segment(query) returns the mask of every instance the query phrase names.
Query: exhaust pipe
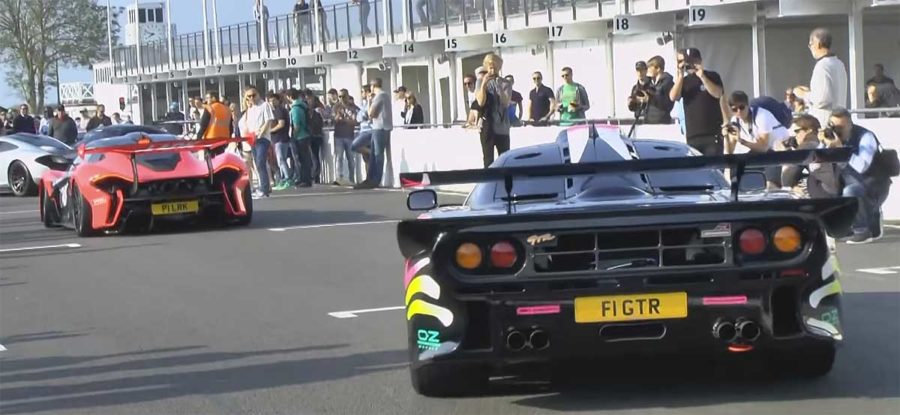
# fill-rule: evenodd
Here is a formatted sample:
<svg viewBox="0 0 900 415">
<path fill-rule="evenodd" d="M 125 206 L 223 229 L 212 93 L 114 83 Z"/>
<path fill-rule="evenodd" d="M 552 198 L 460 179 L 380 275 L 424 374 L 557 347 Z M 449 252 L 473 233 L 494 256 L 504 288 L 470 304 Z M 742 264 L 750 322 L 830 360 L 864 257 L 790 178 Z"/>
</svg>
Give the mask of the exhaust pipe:
<svg viewBox="0 0 900 415">
<path fill-rule="evenodd" d="M 510 332 L 507 336 L 506 341 L 506 347 L 510 350 L 516 352 L 523 350 L 527 344 L 525 335 L 519 331 L 515 330 Z"/>
<path fill-rule="evenodd" d="M 531 334 L 529 338 L 529 342 L 532 348 L 536 350 L 544 350 L 550 346 L 550 338 L 548 333 L 542 330 L 534 330 Z"/>
<path fill-rule="evenodd" d="M 760 336 L 761 332 L 759 325 L 755 322 L 751 320 L 742 320 L 737 323 L 735 327 L 739 336 L 743 339 L 751 342 L 756 340 Z"/>
<path fill-rule="evenodd" d="M 737 331 L 734 324 L 729 321 L 724 320 L 720 319 L 713 325 L 712 332 L 713 336 L 718 339 L 728 342 L 734 341 L 737 335 Z"/>
</svg>

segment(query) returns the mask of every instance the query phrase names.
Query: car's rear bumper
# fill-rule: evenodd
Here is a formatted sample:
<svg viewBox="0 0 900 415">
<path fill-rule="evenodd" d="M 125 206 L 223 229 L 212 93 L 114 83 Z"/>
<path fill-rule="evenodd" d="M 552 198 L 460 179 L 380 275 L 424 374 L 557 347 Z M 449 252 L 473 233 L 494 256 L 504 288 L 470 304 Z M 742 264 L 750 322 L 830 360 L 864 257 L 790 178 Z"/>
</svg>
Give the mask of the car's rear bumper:
<svg viewBox="0 0 900 415">
<path fill-rule="evenodd" d="M 413 366 L 441 362 L 480 362 L 498 366 L 512 365 L 517 363 L 659 354 L 720 353 L 739 353 L 801 348 L 818 343 L 835 343 L 843 339 L 840 318 L 840 286 L 836 264 L 831 257 L 823 269 L 809 272 L 802 276 L 782 276 L 776 272 L 754 281 L 735 273 L 710 280 L 660 286 L 616 286 L 554 290 L 548 287 L 533 286 L 523 291 L 471 293 L 440 292 L 440 299 L 428 298 L 407 292 L 408 306 L 418 298 L 451 312 L 446 317 L 437 312 L 416 313 L 407 308 L 410 358 Z M 619 322 L 576 323 L 575 298 L 596 296 L 681 292 L 687 294 L 687 316 L 680 318 Z M 724 339 L 714 334 L 714 325 L 723 322 L 732 324 L 748 320 L 759 328 L 759 336 L 752 339 L 737 334 L 732 338 Z M 532 342 L 535 331 L 540 333 L 538 348 Z"/>
</svg>

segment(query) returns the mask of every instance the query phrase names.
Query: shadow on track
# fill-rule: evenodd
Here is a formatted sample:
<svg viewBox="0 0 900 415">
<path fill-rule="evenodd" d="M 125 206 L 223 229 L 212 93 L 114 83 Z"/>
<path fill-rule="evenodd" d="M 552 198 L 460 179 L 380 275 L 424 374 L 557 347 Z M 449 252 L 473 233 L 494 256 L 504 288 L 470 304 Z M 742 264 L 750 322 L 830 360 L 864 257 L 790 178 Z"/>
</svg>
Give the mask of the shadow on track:
<svg viewBox="0 0 900 415">
<path fill-rule="evenodd" d="M 65 385 L 1 388 L 0 393 L 4 399 L 0 412 L 7 414 L 13 414 L 93 408 L 161 400 L 193 395 L 215 395 L 344 379 L 379 371 L 392 370 L 406 366 L 407 352 L 403 350 L 360 353 L 342 356 L 283 360 L 278 362 L 246 365 L 233 367 L 191 371 L 177 371 L 139 376 L 124 376 L 113 379 Z M 203 353 L 177 357 L 168 363 L 174 368 L 180 365 L 192 364 L 194 359 L 200 359 L 199 363 L 210 363 L 225 360 L 277 354 L 290 354 L 304 351 L 340 348 L 344 345 L 327 345 L 301 349 L 237 353 Z M 153 364 L 160 363 L 158 358 L 148 361 L 135 361 L 132 368 L 105 368 L 109 370 L 154 369 Z M 85 368 L 86 373 L 92 368 Z"/>
<path fill-rule="evenodd" d="M 9 344 L 23 343 L 35 341 L 50 340 L 55 340 L 67 338 L 84 336 L 86 333 L 70 333 L 59 331 L 46 331 L 44 332 L 28 333 L 26 334 L 16 335 L 0 338 L 0 344 L 11 345 Z M 3 366 L 3 370 L 5 373 L 7 369 L 5 363 Z"/>
<path fill-rule="evenodd" d="M 707 359 L 664 361 L 659 359 L 613 362 L 554 371 L 551 376 L 562 382 L 530 382 L 500 381 L 492 385 L 490 394 L 541 395 L 527 397 L 514 401 L 516 405 L 558 411 L 586 411 L 690 407 L 761 401 L 799 401 L 846 397 L 887 398 L 900 398 L 900 326 L 892 323 L 900 313 L 900 293 L 844 293 L 843 300 L 845 339 L 831 373 L 823 378 L 810 380 L 786 378 L 774 378 L 766 373 L 758 359 L 740 356 L 740 361 L 714 365 Z"/>
</svg>

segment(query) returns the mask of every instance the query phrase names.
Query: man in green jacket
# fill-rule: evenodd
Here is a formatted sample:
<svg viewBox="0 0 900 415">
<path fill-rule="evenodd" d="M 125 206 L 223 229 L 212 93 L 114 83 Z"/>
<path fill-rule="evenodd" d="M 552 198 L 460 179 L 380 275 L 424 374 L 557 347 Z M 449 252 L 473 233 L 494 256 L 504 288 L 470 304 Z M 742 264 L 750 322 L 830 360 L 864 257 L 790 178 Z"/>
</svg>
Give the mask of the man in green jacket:
<svg viewBox="0 0 900 415">
<path fill-rule="evenodd" d="M 290 113 L 292 131 L 291 140 L 291 146 L 295 165 L 297 166 L 298 176 L 295 180 L 297 188 L 312 187 L 312 180 L 311 176 L 312 168 L 312 163 L 310 141 L 311 137 L 308 124 L 308 113 L 309 109 L 306 102 L 306 97 L 302 92 L 292 88 L 288 92 L 288 96 L 292 102 Z"/>
</svg>

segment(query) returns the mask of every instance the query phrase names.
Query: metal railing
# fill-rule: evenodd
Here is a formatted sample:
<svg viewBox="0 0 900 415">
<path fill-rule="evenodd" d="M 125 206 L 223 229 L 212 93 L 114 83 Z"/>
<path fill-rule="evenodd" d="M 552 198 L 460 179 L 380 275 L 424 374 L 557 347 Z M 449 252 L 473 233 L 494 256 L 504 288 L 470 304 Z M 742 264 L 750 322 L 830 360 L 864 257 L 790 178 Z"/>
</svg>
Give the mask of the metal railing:
<svg viewBox="0 0 900 415">
<path fill-rule="evenodd" d="M 167 70 L 184 70 L 220 64 L 230 64 L 310 54 L 320 50 L 326 52 L 406 41 L 405 28 L 413 40 L 442 38 L 453 35 L 479 34 L 511 28 L 511 22 L 515 21 L 515 28 L 543 26 L 552 23 L 604 17 L 603 7 L 618 4 L 616 0 L 503 0 L 498 11 L 493 0 L 353 0 L 317 8 L 318 1 L 309 1 L 306 10 L 228 25 L 209 31 L 206 36 L 200 31 L 178 35 L 169 42 L 164 40 L 135 46 L 120 46 L 113 50 L 114 76 L 120 77 Z M 626 14 L 632 7 L 631 1 L 621 3 Z M 173 59 L 169 66 L 170 48 Z"/>
</svg>

